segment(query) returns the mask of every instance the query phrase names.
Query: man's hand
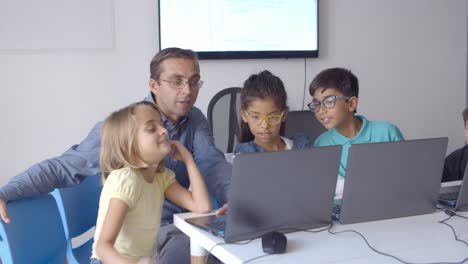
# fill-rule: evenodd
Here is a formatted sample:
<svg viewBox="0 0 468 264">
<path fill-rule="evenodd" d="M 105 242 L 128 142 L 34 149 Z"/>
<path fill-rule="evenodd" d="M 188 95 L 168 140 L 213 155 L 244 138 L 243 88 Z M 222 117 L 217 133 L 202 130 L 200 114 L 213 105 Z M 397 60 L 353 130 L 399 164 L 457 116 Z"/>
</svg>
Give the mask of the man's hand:
<svg viewBox="0 0 468 264">
<path fill-rule="evenodd" d="M 0 216 L 5 223 L 9 224 L 11 221 L 10 217 L 9 217 L 6 204 L 3 200 L 4 199 L 0 199 Z"/>
</svg>

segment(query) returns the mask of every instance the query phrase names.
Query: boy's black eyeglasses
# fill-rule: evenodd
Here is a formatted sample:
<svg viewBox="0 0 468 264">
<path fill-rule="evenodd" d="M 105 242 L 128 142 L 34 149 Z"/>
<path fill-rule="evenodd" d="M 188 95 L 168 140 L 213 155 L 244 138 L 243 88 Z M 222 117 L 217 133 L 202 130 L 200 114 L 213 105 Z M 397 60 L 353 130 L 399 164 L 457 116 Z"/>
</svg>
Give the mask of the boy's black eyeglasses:
<svg viewBox="0 0 468 264">
<path fill-rule="evenodd" d="M 318 112 L 320 108 L 321 104 L 322 105 L 326 108 L 329 109 L 333 108 L 336 104 L 336 100 L 339 99 L 343 99 L 347 100 L 351 98 L 350 96 L 341 96 L 331 95 L 326 97 L 320 101 L 314 100 L 308 104 L 307 105 L 311 112 Z"/>
<path fill-rule="evenodd" d="M 170 80 L 158 79 L 161 81 L 167 82 L 172 89 L 178 90 L 182 90 L 186 85 L 190 85 L 188 86 L 193 89 L 198 89 L 202 87 L 204 82 L 200 80 L 201 81 L 185 81 L 181 79 L 174 79 Z"/>
</svg>

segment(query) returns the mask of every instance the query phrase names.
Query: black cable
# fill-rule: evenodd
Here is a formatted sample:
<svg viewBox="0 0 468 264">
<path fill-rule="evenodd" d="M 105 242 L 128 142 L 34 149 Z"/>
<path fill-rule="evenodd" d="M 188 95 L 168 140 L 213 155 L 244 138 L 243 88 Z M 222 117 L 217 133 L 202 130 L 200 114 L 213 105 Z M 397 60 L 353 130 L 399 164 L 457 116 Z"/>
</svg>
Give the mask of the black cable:
<svg viewBox="0 0 468 264">
<path fill-rule="evenodd" d="M 353 230 L 335 231 L 331 231 L 331 230 L 333 226 L 332 224 L 328 230 L 329 234 L 334 234 L 334 235 L 342 233 L 347 233 L 349 232 L 354 233 L 360 236 L 371 250 L 381 255 L 383 255 L 394 259 L 402 263 L 407 264 L 460 264 L 464 263 L 468 261 L 468 257 L 459 262 L 437 262 L 423 263 L 419 263 L 407 262 L 398 257 L 378 250 L 371 246 L 367 239 L 360 232 Z M 442 221 L 445 221 L 451 218 L 453 216 L 451 216 Z M 452 230 L 455 234 L 455 231 L 452 227 Z M 447 225 L 451 227 L 449 224 L 445 224 Z M 456 234 L 455 237 L 457 238 Z"/>
<path fill-rule="evenodd" d="M 456 217 L 465 218 L 463 219 L 468 219 L 468 217 L 463 216 L 461 215 L 455 214 Z"/>
<path fill-rule="evenodd" d="M 206 258 L 205 259 L 205 264 L 207 264 L 208 259 L 211 254 L 212 250 L 216 247 L 220 245 L 234 244 L 241 245 L 245 245 L 251 242 L 257 238 L 254 238 L 243 242 L 234 242 L 230 243 L 224 242 L 218 243 L 213 246 L 208 250 L 208 254 Z"/>
<path fill-rule="evenodd" d="M 274 231 L 281 232 L 281 231 L 286 232 L 291 231 L 302 232 L 317 233 L 322 232 L 328 229 L 332 226 L 331 222 L 330 225 L 325 227 L 321 229 L 313 230 L 308 229 L 290 228 L 283 228 L 277 229 Z M 208 250 L 208 254 L 206 258 L 205 259 L 205 264 L 207 264 L 207 263 L 209 256 L 214 248 L 220 245 L 234 244 L 235 245 L 244 245 L 248 244 L 254 240 L 261 237 L 262 236 L 259 236 L 243 242 L 234 242 L 230 243 L 224 242 L 218 243 L 213 246 Z M 247 263 L 260 258 L 271 255 L 273 254 L 265 254 L 247 260 L 242 263 Z"/>
<path fill-rule="evenodd" d="M 307 82 L 306 84 L 307 79 L 306 77 L 307 75 L 306 64 L 307 66 L 306 62 L 306 58 L 304 58 L 304 88 L 303 97 L 302 110 L 306 110 L 304 109 L 305 107 L 305 101 L 307 86 Z"/>
<path fill-rule="evenodd" d="M 290 228 L 285 228 L 274 230 L 277 231 L 281 231 L 285 232 L 292 231 L 314 233 L 318 233 L 327 230 L 329 234 L 335 235 L 343 233 L 354 233 L 361 237 L 369 248 L 376 253 L 385 256 L 392 258 L 402 263 L 407 264 L 460 264 L 464 263 L 468 261 L 468 257 L 458 262 L 438 262 L 420 263 L 408 262 L 398 257 L 381 251 L 373 247 L 365 237 L 362 233 L 354 230 L 332 231 L 333 226 L 334 226 L 332 221 L 329 225 L 321 229 L 313 230 L 308 229 Z M 444 211 L 449 217 L 437 222 L 447 226 L 451 229 L 456 241 L 461 242 L 468 246 L 468 242 L 463 240 L 459 239 L 454 228 L 446 222 L 453 217 L 458 217 L 468 219 L 468 217 L 463 216 L 456 214 L 456 211 L 448 208 L 443 208 L 437 207 L 436 209 Z M 228 243 L 224 242 L 216 244 L 209 250 L 209 255 L 211 252 L 216 246 L 227 244 L 234 244 L 243 245 L 247 244 L 260 237 L 261 236 L 242 242 Z M 265 254 L 247 260 L 242 263 L 247 263 L 263 257 L 271 255 L 272 254 Z M 205 264 L 207 263 L 208 255 L 205 260 Z"/>
<path fill-rule="evenodd" d="M 322 232 L 329 229 L 332 224 L 331 222 L 330 225 L 325 227 L 321 229 L 315 230 L 306 229 L 292 228 L 283 228 L 277 229 L 274 231 L 281 232 L 281 231 L 286 232 L 291 231 L 300 232 L 317 233 Z M 243 264 L 246 263 L 253 261 L 257 259 L 262 258 L 266 256 L 273 255 L 271 254 L 265 254 L 247 260 L 243 262 Z M 249 243 L 251 242 L 250 240 Z"/>
<path fill-rule="evenodd" d="M 457 214 L 456 211 L 448 209 L 445 209 L 444 212 L 449 216 L 445 219 L 440 221 L 438 221 L 438 223 L 443 224 L 449 227 L 451 230 L 453 234 L 456 241 L 461 242 L 468 246 L 468 242 L 461 239 L 460 240 L 457 234 L 453 226 L 445 222 L 447 221 L 453 217 L 455 216 L 458 217 L 468 219 L 468 218 Z"/>
<path fill-rule="evenodd" d="M 261 255 L 247 260 L 241 263 L 244 263 L 242 264 L 246 263 L 262 258 L 273 254 L 263 254 L 265 255 Z"/>
</svg>

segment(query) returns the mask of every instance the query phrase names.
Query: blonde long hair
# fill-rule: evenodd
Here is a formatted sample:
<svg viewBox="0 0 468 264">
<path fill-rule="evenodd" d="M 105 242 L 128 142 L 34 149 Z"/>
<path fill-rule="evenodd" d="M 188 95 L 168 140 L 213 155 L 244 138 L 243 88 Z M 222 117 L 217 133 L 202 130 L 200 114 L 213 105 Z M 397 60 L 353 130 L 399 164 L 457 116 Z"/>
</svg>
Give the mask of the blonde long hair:
<svg viewBox="0 0 468 264">
<path fill-rule="evenodd" d="M 157 106 L 154 103 L 146 101 L 142 101 L 130 105 L 124 108 L 114 112 L 108 117 L 106 119 L 103 125 L 101 135 L 100 160 L 99 159 L 102 176 L 102 182 L 104 183 L 108 176 L 113 171 L 125 167 L 140 169 L 148 166 L 141 157 L 137 146 L 136 133 L 137 129 L 136 125 L 135 112 L 136 108 L 143 107 L 148 107 L 154 109 L 160 114 L 161 112 Z M 165 169 L 162 161 L 157 168 L 157 172 L 161 172 Z"/>
</svg>

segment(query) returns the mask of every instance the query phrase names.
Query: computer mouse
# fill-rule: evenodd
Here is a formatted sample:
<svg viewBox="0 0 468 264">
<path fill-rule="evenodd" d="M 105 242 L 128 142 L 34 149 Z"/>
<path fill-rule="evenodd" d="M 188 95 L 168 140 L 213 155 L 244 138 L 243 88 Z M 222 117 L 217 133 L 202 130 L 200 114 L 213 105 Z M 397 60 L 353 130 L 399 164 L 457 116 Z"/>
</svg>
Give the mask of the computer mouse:
<svg viewBox="0 0 468 264">
<path fill-rule="evenodd" d="M 266 233 L 262 237 L 262 247 L 264 252 L 270 254 L 275 254 L 284 253 L 286 249 L 287 243 L 287 239 L 285 235 L 279 232 L 274 231 Z"/>
</svg>

